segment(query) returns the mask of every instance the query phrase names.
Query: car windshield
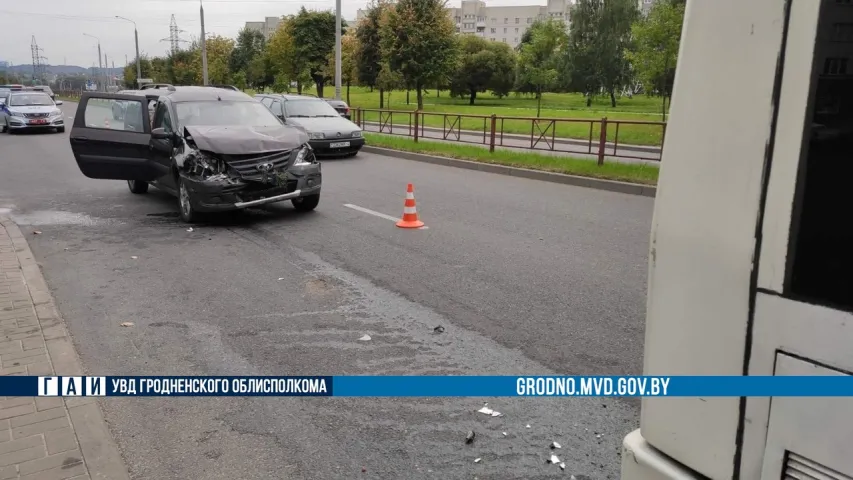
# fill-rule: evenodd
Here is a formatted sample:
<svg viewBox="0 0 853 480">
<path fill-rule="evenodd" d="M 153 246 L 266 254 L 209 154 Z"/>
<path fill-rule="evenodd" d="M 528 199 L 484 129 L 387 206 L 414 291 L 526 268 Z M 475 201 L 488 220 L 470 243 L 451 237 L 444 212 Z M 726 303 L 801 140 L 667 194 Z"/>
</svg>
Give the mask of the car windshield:
<svg viewBox="0 0 853 480">
<path fill-rule="evenodd" d="M 182 126 L 227 126 L 236 125 L 260 127 L 278 126 L 282 123 L 263 105 L 254 101 L 203 101 L 199 102 L 181 102 L 176 104 L 176 111 L 178 118 L 178 124 Z"/>
<path fill-rule="evenodd" d="M 10 106 L 49 106 L 54 105 L 53 101 L 47 94 L 41 93 L 36 93 L 32 94 L 20 94 L 12 95 L 10 99 Z"/>
<path fill-rule="evenodd" d="M 339 117 L 338 112 L 323 100 L 305 99 L 307 100 L 288 100 L 285 104 L 285 112 L 287 117 Z"/>
</svg>

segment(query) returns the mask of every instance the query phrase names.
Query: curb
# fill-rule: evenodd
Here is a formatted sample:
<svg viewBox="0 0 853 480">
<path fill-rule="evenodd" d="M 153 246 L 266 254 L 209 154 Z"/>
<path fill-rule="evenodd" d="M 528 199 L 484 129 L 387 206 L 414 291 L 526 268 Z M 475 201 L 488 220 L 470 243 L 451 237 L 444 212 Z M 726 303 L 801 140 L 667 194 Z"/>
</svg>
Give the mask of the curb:
<svg viewBox="0 0 853 480">
<path fill-rule="evenodd" d="M 365 145 L 360 151 L 439 165 L 480 171 L 549 182 L 648 197 L 656 197 L 656 186 L 607 180 L 529 169 L 443 157 Z"/>
<path fill-rule="evenodd" d="M 44 338 L 49 358 L 56 376 L 83 376 L 84 372 L 72 342 L 64 321 L 59 314 L 46 282 L 24 235 L 15 223 L 7 217 L 0 216 L 0 222 L 12 240 L 27 288 L 30 293 Z M 91 478 L 96 479 L 123 480 L 130 478 L 118 449 L 94 397 L 72 397 L 64 399 L 79 446 Z"/>
</svg>

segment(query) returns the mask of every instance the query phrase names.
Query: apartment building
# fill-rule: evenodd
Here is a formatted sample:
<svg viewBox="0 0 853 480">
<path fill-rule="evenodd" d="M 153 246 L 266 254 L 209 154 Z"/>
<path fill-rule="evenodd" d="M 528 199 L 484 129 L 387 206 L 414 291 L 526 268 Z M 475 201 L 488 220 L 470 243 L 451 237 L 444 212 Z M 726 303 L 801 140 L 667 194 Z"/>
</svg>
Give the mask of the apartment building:
<svg viewBox="0 0 853 480">
<path fill-rule="evenodd" d="M 571 21 L 572 0 L 547 0 L 547 5 L 505 6 L 488 6 L 484 0 L 462 0 L 460 7 L 448 8 L 448 15 L 454 22 L 458 33 L 476 35 L 492 41 L 503 42 L 514 48 L 519 44 L 524 33 L 537 19 L 553 18 L 564 21 L 568 27 Z M 360 9 L 357 14 L 357 21 L 361 20 L 367 12 Z"/>
<path fill-rule="evenodd" d="M 254 22 L 245 22 L 245 28 L 263 33 L 266 39 L 269 40 L 278 27 L 281 22 L 281 17 L 266 17 L 264 21 Z M 342 19 L 345 24 L 351 26 L 355 26 L 355 21 L 353 21 Z"/>
<path fill-rule="evenodd" d="M 264 21 L 254 22 L 246 22 L 244 27 L 250 30 L 258 31 L 264 34 L 265 38 L 269 40 L 278 27 L 281 21 L 281 17 L 266 17 Z"/>
</svg>

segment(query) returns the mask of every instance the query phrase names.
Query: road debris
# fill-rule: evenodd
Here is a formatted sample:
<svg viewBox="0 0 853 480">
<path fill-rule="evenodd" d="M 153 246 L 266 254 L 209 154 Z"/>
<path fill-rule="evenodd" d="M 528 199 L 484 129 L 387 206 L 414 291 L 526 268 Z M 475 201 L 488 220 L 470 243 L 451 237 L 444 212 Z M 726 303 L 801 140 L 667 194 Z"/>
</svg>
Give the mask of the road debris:
<svg viewBox="0 0 853 480">
<path fill-rule="evenodd" d="M 473 443 L 474 440 L 476 435 L 474 431 L 470 429 L 466 436 L 466 440 L 465 442 L 466 444 L 470 444 Z"/>
<path fill-rule="evenodd" d="M 507 436 L 508 435 L 507 432 L 502 432 L 503 436 Z"/>
<path fill-rule="evenodd" d="M 552 454 L 550 458 L 547 461 L 546 459 L 546 463 L 553 464 L 560 464 L 561 462 L 559 458 L 555 455 Z"/>
<path fill-rule="evenodd" d="M 194 231 L 193 227 L 189 227 L 186 231 L 188 232 L 192 232 Z"/>
<path fill-rule="evenodd" d="M 362 470 L 361 468 L 362 473 L 366 473 L 367 471 L 366 467 L 362 467 Z"/>
<path fill-rule="evenodd" d="M 524 427 L 527 428 L 529 428 L 527 429 L 531 428 L 531 425 L 528 424 Z"/>
<path fill-rule="evenodd" d="M 550 445 L 550 448 L 553 449 L 560 449 L 561 447 L 561 445 L 560 444 L 556 442 L 552 442 Z"/>
<path fill-rule="evenodd" d="M 443 326 L 439 325 L 434 328 L 434 334 L 440 334 L 444 332 L 445 330 L 445 328 Z"/>
<path fill-rule="evenodd" d="M 124 322 L 120 324 L 120 326 L 125 327 L 129 327 L 134 326 L 134 323 L 132 322 Z"/>
<path fill-rule="evenodd" d="M 284 277 L 280 277 L 276 280 L 279 281 L 285 280 L 284 279 Z"/>
<path fill-rule="evenodd" d="M 488 407 L 488 403 L 484 403 L 484 406 L 480 409 L 477 412 L 489 415 L 495 417 L 501 416 L 503 415 L 499 412 L 494 410 Z"/>
<path fill-rule="evenodd" d="M 39 235 L 43 233 L 42 232 L 37 230 L 33 231 L 34 236 L 35 235 Z"/>
<path fill-rule="evenodd" d="M 370 341 L 371 339 L 370 335 L 365 334 L 365 335 L 359 338 L 358 340 L 363 341 Z"/>
<path fill-rule="evenodd" d="M 482 459 L 478 457 L 478 459 L 477 457 L 474 461 L 474 463 L 479 463 Z"/>
<path fill-rule="evenodd" d="M 561 469 L 561 470 L 565 470 L 566 466 L 567 465 L 563 462 L 559 464 L 559 465 Z"/>
<path fill-rule="evenodd" d="M 577 478 L 573 475 L 571 475 L 570 480 L 577 480 Z"/>
<path fill-rule="evenodd" d="M 138 256 L 132 256 L 129 258 L 134 259 L 138 259 Z"/>
</svg>

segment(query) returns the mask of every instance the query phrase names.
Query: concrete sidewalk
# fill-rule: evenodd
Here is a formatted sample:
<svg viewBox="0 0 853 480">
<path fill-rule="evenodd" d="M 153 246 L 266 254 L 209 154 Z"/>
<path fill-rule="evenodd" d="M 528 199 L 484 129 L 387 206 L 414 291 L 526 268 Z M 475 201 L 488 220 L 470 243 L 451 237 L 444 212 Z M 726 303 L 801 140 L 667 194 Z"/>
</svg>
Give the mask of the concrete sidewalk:
<svg viewBox="0 0 853 480">
<path fill-rule="evenodd" d="M 41 480 L 78 479 L 130 479 L 126 468 L 94 398 L 26 397 L 0 397 L 0 479 L 37 479 Z M 74 376 L 84 374 L 64 323 L 59 315 L 44 279 L 24 236 L 18 227 L 7 218 L 0 216 L 0 375 Z"/>
</svg>

